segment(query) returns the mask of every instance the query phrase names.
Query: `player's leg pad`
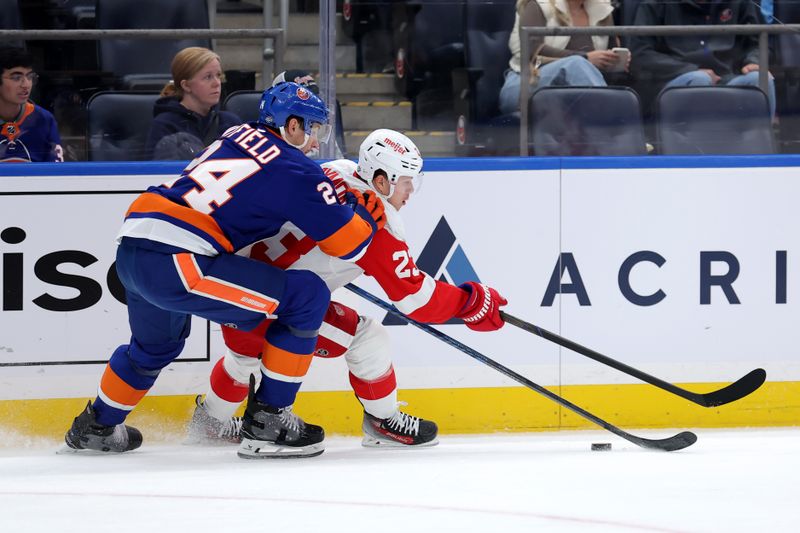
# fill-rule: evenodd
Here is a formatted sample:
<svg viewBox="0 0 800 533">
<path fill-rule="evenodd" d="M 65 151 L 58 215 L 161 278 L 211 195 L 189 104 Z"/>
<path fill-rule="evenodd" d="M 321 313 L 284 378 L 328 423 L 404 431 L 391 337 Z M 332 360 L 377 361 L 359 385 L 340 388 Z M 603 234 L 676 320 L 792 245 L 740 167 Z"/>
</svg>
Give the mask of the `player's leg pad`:
<svg viewBox="0 0 800 533">
<path fill-rule="evenodd" d="M 399 402 L 398 407 L 393 415 L 384 419 L 380 419 L 365 412 L 362 427 L 364 434 L 362 441 L 362 446 L 369 447 L 383 447 L 402 448 L 435 446 L 438 442 L 438 427 L 434 422 L 410 415 L 401 411 L 399 405 L 405 405 L 405 402 Z"/>
<path fill-rule="evenodd" d="M 201 395 L 195 397 L 196 407 L 188 427 L 187 434 L 186 444 L 210 445 L 223 444 L 239 444 L 242 440 L 242 427 L 243 421 L 241 417 L 232 416 L 222 421 L 215 418 L 209 414 L 201 400 Z"/>
<path fill-rule="evenodd" d="M 119 424 L 111 426 L 98 425 L 92 403 L 88 402 L 86 408 L 75 418 L 71 427 L 64 438 L 68 447 L 75 450 L 90 450 L 107 453 L 120 453 L 136 449 L 141 446 L 143 439 L 140 431 L 124 424 Z"/>
<path fill-rule="evenodd" d="M 251 379 L 251 387 L 242 428 L 242 441 L 238 453 L 239 457 L 247 459 L 278 458 L 296 458 L 319 456 L 324 450 L 324 431 L 322 427 L 306 423 L 298 416 L 292 412 L 292 406 L 276 408 L 260 402 L 255 398 L 254 387 L 254 379 Z"/>
</svg>

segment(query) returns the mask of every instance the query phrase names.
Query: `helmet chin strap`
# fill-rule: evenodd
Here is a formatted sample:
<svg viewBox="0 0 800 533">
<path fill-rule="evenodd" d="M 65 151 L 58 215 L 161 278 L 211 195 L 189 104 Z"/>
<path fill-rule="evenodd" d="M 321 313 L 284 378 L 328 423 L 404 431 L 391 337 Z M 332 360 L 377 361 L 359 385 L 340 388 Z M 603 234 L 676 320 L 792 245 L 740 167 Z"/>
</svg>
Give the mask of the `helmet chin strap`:
<svg viewBox="0 0 800 533">
<path fill-rule="evenodd" d="M 299 145 L 294 144 L 289 140 L 285 131 L 284 126 L 280 126 L 279 129 L 282 136 L 286 143 L 296 148 L 301 150 L 309 143 L 310 135 L 304 132 L 304 142 Z"/>
</svg>

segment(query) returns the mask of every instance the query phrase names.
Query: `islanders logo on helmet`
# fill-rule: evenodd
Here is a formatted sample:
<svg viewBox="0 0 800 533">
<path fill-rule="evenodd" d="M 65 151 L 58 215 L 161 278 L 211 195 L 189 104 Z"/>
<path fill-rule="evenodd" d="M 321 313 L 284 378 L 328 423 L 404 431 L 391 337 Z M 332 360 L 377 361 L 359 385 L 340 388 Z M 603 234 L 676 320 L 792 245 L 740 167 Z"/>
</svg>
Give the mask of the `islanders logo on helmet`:
<svg viewBox="0 0 800 533">
<path fill-rule="evenodd" d="M 310 95 L 309 91 L 305 89 L 305 88 L 301 86 L 300 88 L 299 86 L 296 93 L 299 99 L 304 100 L 304 101 L 309 99 Z"/>
</svg>

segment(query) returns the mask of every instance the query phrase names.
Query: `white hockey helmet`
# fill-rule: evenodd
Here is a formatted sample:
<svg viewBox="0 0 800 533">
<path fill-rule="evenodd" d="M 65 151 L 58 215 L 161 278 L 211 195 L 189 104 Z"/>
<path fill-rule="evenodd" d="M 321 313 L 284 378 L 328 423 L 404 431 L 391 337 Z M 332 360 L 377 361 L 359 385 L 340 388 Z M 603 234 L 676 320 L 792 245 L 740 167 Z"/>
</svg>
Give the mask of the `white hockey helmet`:
<svg viewBox="0 0 800 533">
<path fill-rule="evenodd" d="M 407 136 L 394 130 L 384 129 L 378 129 L 367 136 L 360 146 L 357 173 L 364 180 L 381 196 L 388 199 L 394 192 L 395 185 L 401 176 L 409 176 L 418 184 L 422 174 L 423 160 L 417 147 Z M 385 173 L 390 185 L 389 195 L 384 195 L 377 191 L 373 183 L 373 179 L 377 171 Z"/>
</svg>

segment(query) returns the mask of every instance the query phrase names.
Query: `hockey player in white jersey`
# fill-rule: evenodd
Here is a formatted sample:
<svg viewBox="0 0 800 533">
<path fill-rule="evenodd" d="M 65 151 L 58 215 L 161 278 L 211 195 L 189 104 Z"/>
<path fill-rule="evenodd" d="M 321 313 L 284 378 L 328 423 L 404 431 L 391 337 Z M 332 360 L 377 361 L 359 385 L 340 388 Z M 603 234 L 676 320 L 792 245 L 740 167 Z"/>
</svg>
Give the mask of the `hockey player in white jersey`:
<svg viewBox="0 0 800 533">
<path fill-rule="evenodd" d="M 311 270 L 321 277 L 332 292 L 365 273 L 378 282 L 398 309 L 420 322 L 443 323 L 454 317 L 462 319 L 469 328 L 480 331 L 492 331 L 504 326 L 498 310 L 507 302 L 498 292 L 482 284 L 469 282 L 458 287 L 432 278 L 417 268 L 409 252 L 399 211 L 408 201 L 421 174 L 423 160 L 418 149 L 408 137 L 396 131 L 381 129 L 370 134 L 361 145 L 358 164 L 345 159 L 322 164 L 323 170 L 335 185 L 338 198 L 342 200 L 347 189 L 354 191 L 369 210 L 374 209 L 376 195 L 383 200 L 385 226 L 377 232 L 365 255 L 353 264 L 325 256 L 312 240 L 291 224 L 285 224 L 277 234 L 244 250 L 248 256 L 283 268 Z M 348 365 L 350 382 L 364 409 L 362 445 L 370 447 L 430 446 L 438 443 L 436 423 L 406 414 L 398 408 L 396 379 L 391 358 L 389 334 L 381 324 L 340 303 L 331 302 L 321 328 L 315 355 L 322 357 L 344 356 Z M 197 396 L 197 406 L 189 428 L 190 441 L 240 440 L 241 421 L 232 415 L 247 395 L 249 377 L 258 373 L 265 323 L 251 332 L 222 327 L 228 351 L 212 370 L 209 389 L 203 402 Z"/>
</svg>

